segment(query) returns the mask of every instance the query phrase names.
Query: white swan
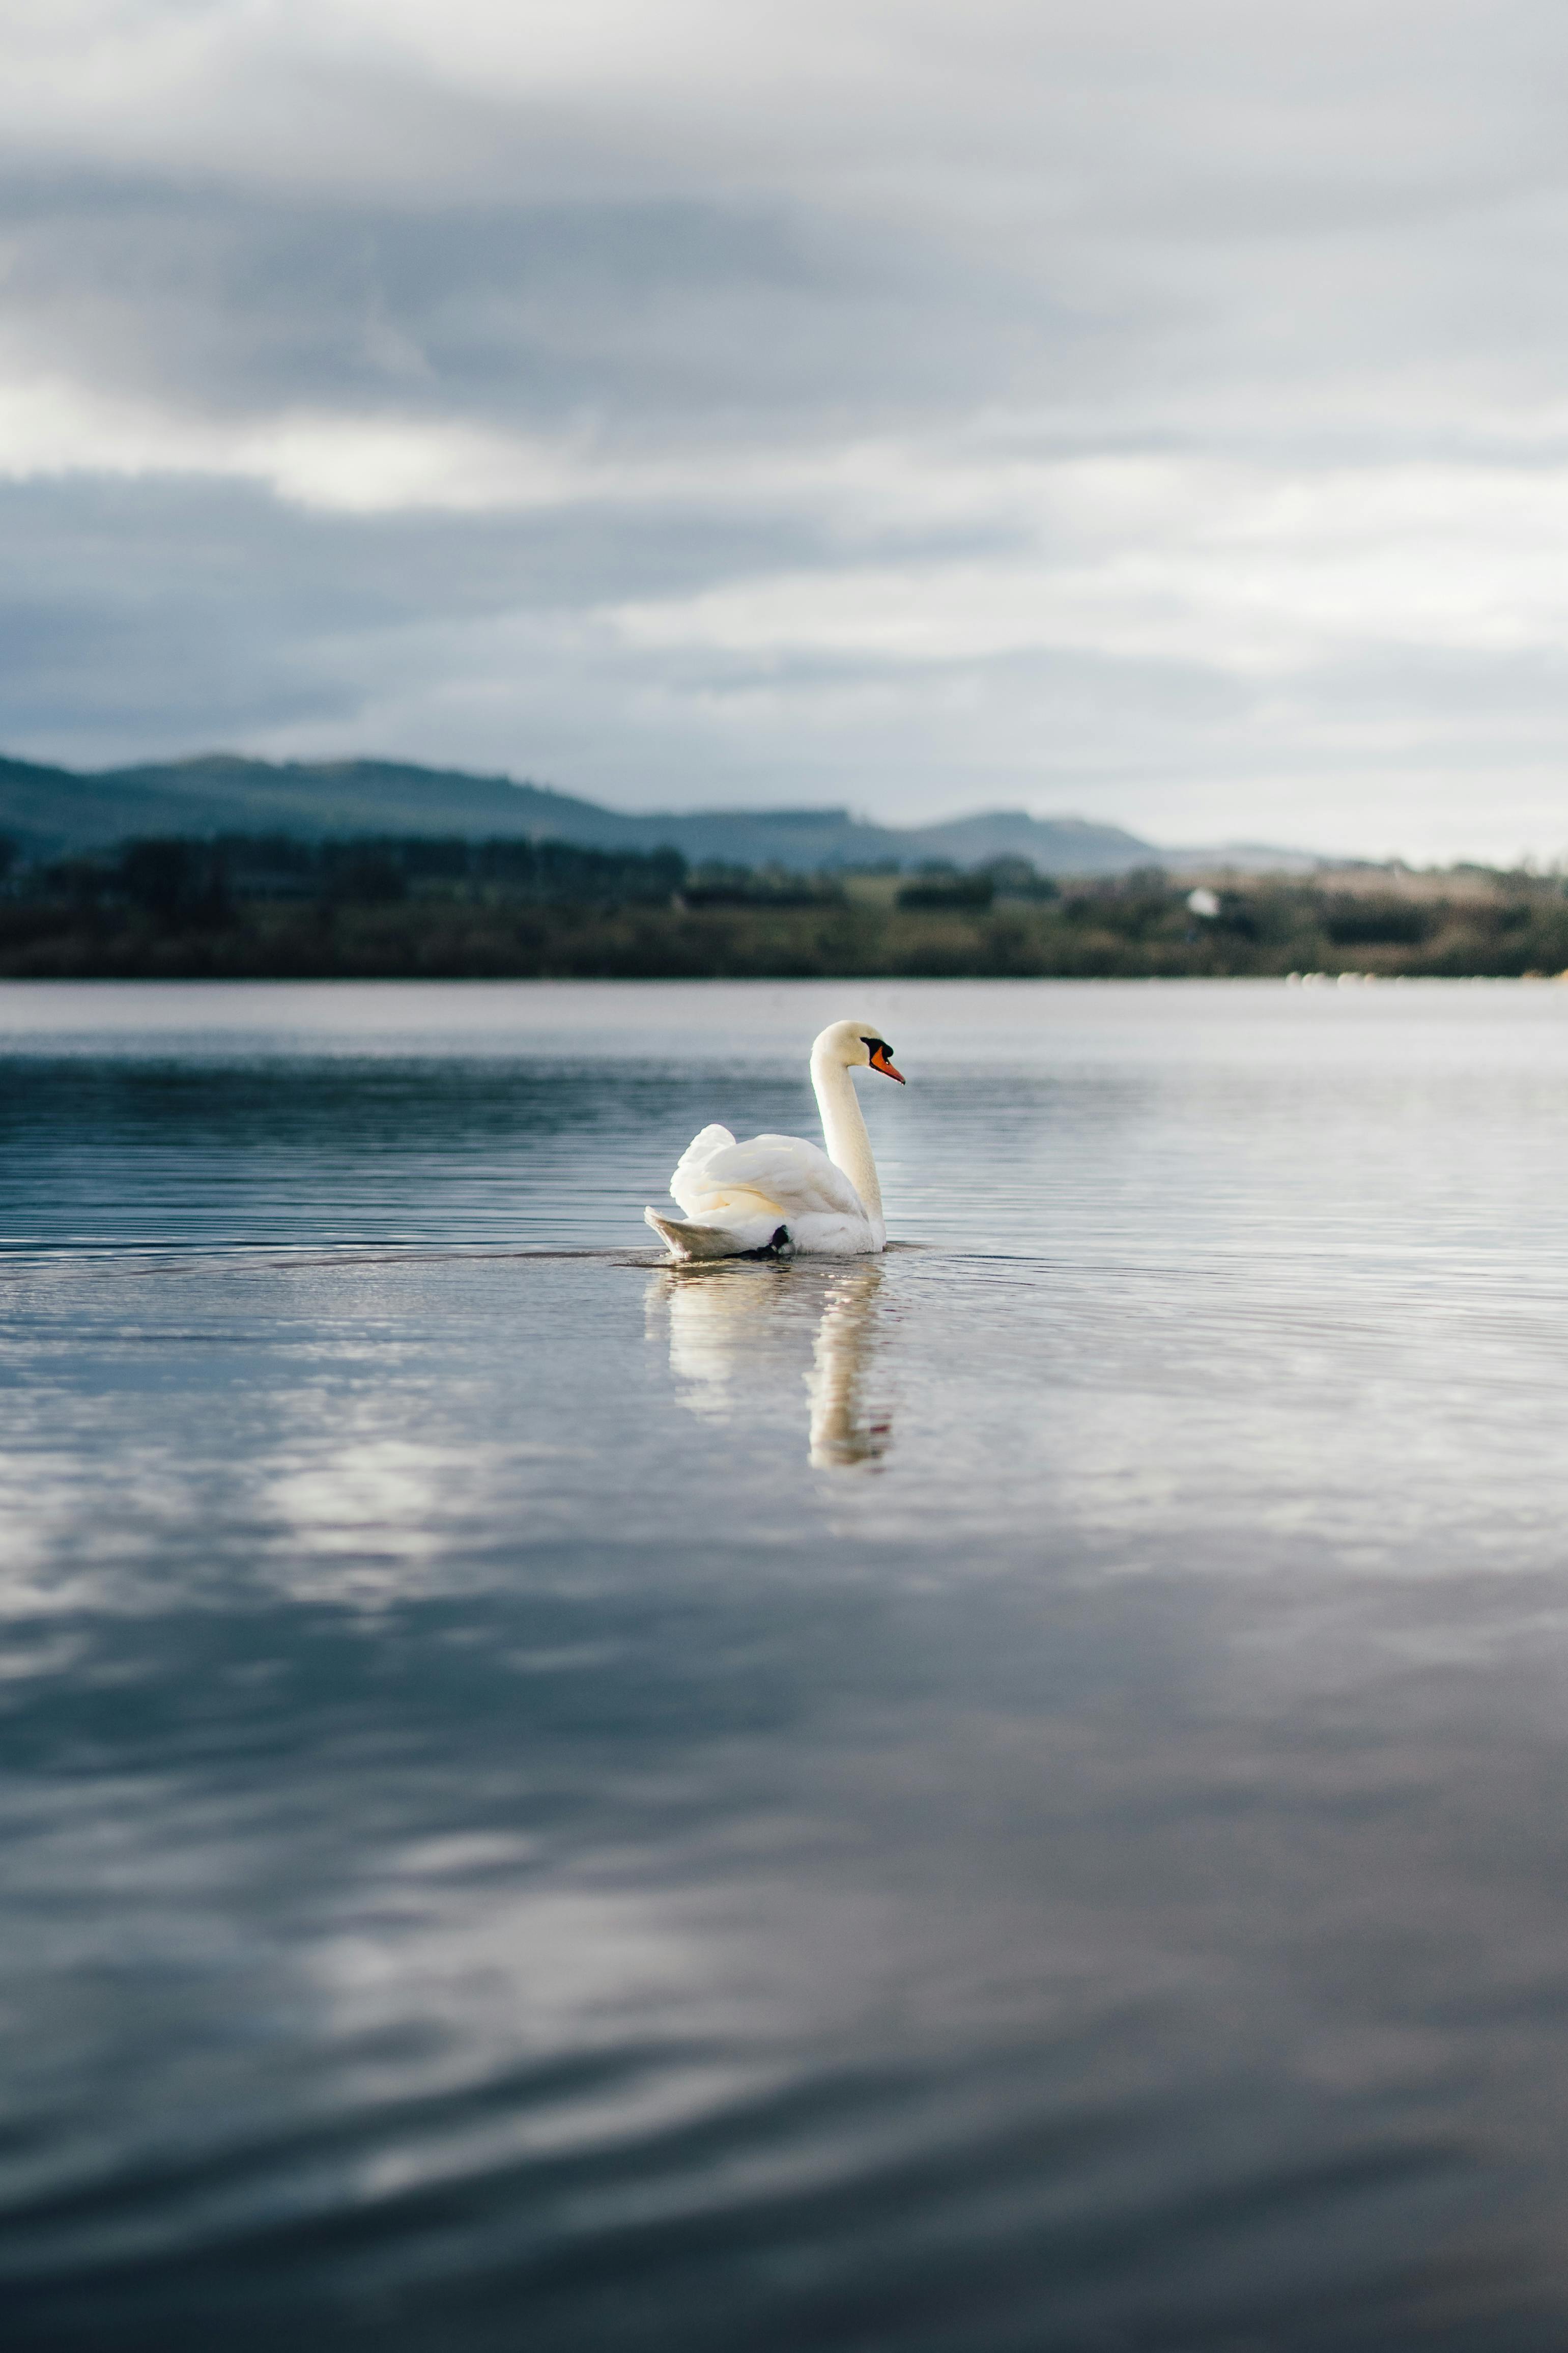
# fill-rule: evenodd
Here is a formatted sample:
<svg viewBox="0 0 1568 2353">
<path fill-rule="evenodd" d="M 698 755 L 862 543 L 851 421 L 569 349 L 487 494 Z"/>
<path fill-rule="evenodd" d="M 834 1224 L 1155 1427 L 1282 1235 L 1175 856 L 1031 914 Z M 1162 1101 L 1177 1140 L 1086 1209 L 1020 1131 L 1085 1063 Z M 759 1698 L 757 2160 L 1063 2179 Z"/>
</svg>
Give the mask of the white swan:
<svg viewBox="0 0 1568 2353">
<path fill-rule="evenodd" d="M 706 1126 L 687 1148 L 670 1180 L 669 1192 L 685 1216 L 675 1219 L 647 1208 L 644 1217 L 679 1261 L 757 1254 L 853 1258 L 881 1253 L 886 1240 L 881 1198 L 868 1137 L 849 1071 L 866 1065 L 904 1083 L 891 1061 L 891 1050 L 871 1024 L 840 1020 L 822 1031 L 812 1047 L 810 1068 L 827 1151 L 802 1138 L 765 1134 L 741 1144 L 721 1124 Z"/>
</svg>

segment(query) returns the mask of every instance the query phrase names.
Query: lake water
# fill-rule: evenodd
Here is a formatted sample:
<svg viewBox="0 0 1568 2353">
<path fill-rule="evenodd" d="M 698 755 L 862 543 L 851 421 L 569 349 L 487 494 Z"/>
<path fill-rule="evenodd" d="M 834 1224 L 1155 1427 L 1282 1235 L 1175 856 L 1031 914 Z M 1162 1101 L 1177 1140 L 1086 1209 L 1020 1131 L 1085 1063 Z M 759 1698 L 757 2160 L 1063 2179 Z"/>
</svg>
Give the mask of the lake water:
<svg viewBox="0 0 1568 2353">
<path fill-rule="evenodd" d="M 107 2353 L 1555 2353 L 1568 2338 L 1568 988 L 1445 986 L 74 987 L 0 987 L 0 2288 L 7 2346 Z M 662 1270 L 639 1216 L 700 1124 L 816 1132 L 804 1055 L 816 1028 L 847 1013 L 881 1029 L 910 1083 L 860 1079 L 897 1246 L 878 1263 Z"/>
</svg>

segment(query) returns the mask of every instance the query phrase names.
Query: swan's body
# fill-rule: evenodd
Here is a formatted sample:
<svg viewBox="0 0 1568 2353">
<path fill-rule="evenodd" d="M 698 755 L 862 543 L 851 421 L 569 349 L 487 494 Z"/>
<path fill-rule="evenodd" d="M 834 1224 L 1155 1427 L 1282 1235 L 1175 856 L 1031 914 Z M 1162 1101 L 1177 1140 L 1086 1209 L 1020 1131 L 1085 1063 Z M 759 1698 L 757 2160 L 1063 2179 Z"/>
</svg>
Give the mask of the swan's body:
<svg viewBox="0 0 1568 2353">
<path fill-rule="evenodd" d="M 802 1138 L 766 1134 L 740 1143 L 721 1124 L 705 1127 L 682 1155 L 668 1188 L 684 1217 L 673 1218 L 647 1208 L 644 1218 L 662 1236 L 674 1258 L 685 1261 L 761 1254 L 855 1258 L 881 1253 L 886 1237 L 879 1187 L 865 1124 L 849 1074 L 851 1068 L 869 1066 L 903 1082 L 891 1064 L 890 1050 L 872 1025 L 845 1021 L 829 1026 L 814 1042 L 810 1067 L 827 1150 Z"/>
</svg>

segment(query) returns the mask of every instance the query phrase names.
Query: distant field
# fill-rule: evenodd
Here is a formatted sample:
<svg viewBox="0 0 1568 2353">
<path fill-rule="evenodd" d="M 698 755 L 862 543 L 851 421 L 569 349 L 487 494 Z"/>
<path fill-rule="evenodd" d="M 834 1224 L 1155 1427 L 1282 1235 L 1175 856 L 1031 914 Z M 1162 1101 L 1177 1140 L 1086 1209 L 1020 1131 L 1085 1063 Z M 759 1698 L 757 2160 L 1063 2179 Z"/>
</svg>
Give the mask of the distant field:
<svg viewBox="0 0 1568 2353">
<path fill-rule="evenodd" d="M 914 977 L 1179 977 L 1361 972 L 1373 976 L 1555 976 L 1568 966 L 1568 898 L 1559 879 L 1467 869 L 1443 876 L 1357 868 L 1301 879 L 1215 877 L 1199 913 L 1189 902 L 1190 881 L 1151 871 L 1113 879 L 1047 881 L 1013 860 L 983 872 L 810 877 L 731 868 L 688 868 L 676 852 L 601 853 L 568 845 L 405 840 L 308 844 L 272 837 L 132 843 L 112 855 L 15 871 L 0 899 L 0 977 L 803 977 L 877 974 Z"/>
</svg>

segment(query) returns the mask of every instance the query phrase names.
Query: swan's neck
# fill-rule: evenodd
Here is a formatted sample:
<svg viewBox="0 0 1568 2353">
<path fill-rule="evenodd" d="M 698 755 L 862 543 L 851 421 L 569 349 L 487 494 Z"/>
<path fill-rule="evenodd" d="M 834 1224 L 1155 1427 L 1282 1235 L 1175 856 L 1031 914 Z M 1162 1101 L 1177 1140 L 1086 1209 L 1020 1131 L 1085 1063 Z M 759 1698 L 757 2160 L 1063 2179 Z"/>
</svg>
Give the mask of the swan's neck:
<svg viewBox="0 0 1568 2353">
<path fill-rule="evenodd" d="M 812 1056 L 811 1074 L 820 1113 L 828 1158 L 850 1179 L 879 1239 L 884 1231 L 883 1209 L 875 1164 L 861 1109 L 848 1070 L 835 1058 Z"/>
</svg>

